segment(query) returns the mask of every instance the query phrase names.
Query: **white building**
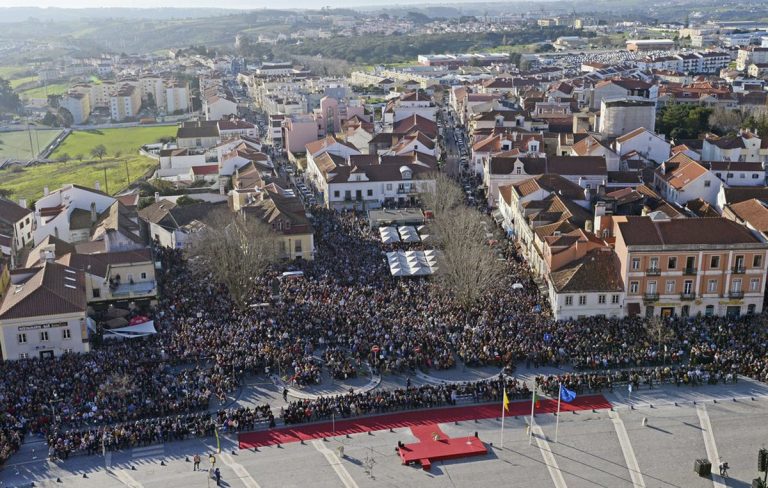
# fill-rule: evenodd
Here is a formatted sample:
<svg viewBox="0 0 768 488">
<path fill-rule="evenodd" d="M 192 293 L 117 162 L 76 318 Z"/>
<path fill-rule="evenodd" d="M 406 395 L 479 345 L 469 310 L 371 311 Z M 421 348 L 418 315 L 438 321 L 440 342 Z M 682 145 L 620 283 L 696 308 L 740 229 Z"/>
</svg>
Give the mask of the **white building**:
<svg viewBox="0 0 768 488">
<path fill-rule="evenodd" d="M 642 127 L 640 127 L 617 138 L 614 144 L 619 157 L 627 156 L 634 152 L 644 159 L 658 163 L 665 161 L 670 157 L 671 144 L 662 137 Z"/>
<path fill-rule="evenodd" d="M 711 172 L 701 164 L 683 154 L 679 153 L 660 165 L 654 172 L 654 184 L 664 199 L 684 206 L 688 202 L 699 198 L 713 205 L 717 205 L 717 198 L 722 182 Z"/>
<path fill-rule="evenodd" d="M 65 353 L 82 353 L 90 350 L 90 346 L 87 325 L 87 311 L 84 273 L 55 262 L 45 262 L 41 266 L 16 270 L 11 272 L 10 287 L 0 303 L 0 343 L 3 359 L 10 360 L 33 358 L 51 358 L 60 356 Z"/>
<path fill-rule="evenodd" d="M 618 98 L 604 98 L 601 103 L 599 127 L 599 132 L 606 137 L 617 137 L 639 128 L 644 128 L 652 132 L 655 130 L 656 110 L 656 102 L 647 99 L 638 97 L 620 97 Z"/>
<path fill-rule="evenodd" d="M 74 243 L 89 239 L 92 224 L 96 223 L 99 215 L 116 202 L 116 199 L 102 192 L 98 188 L 92 189 L 72 184 L 70 184 L 52 192 L 48 192 L 47 186 L 44 190 L 44 196 L 35 202 L 35 215 L 36 227 L 34 231 L 34 241 L 39 242 L 47 236 L 52 235 L 66 242 Z"/>
</svg>

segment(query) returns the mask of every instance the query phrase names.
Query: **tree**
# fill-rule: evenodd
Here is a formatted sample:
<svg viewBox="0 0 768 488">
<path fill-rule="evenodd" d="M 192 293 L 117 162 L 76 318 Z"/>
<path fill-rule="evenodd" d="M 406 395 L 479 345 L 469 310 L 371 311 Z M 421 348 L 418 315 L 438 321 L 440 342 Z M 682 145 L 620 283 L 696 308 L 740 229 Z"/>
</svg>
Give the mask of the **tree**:
<svg viewBox="0 0 768 488">
<path fill-rule="evenodd" d="M 83 153 L 79 153 L 75 155 L 75 159 L 76 159 L 80 162 L 82 162 L 84 158 L 85 157 Z"/>
<path fill-rule="evenodd" d="M 459 207 L 462 206 L 464 196 L 461 189 L 452 179 L 442 172 L 439 172 L 427 177 L 435 179 L 435 186 L 434 191 L 425 191 L 420 194 L 420 198 L 426 208 L 432 211 L 435 219 L 447 214 Z"/>
<path fill-rule="evenodd" d="M 198 265 L 216 281 L 226 287 L 234 303 L 241 309 L 245 309 L 248 305 L 254 285 L 254 281 L 279 259 L 278 236 L 271 228 L 256 217 L 247 217 L 242 214 L 234 215 L 226 209 L 212 213 L 205 221 L 206 226 L 191 238 L 187 252 L 190 257 L 196 260 Z"/>
<path fill-rule="evenodd" d="M 745 110 L 741 109 L 728 109 L 721 107 L 716 107 L 708 119 L 708 123 L 711 128 L 722 134 L 733 133 L 737 132 L 739 128 L 743 127 L 749 117 L 749 113 Z"/>
<path fill-rule="evenodd" d="M 712 109 L 693 105 L 681 104 L 673 104 L 663 107 L 657 114 L 656 130 L 661 133 L 666 134 L 673 139 L 692 139 L 697 138 L 700 134 L 709 130 L 709 118 L 712 113 Z"/>
<path fill-rule="evenodd" d="M 115 150 L 114 157 L 115 159 L 119 159 L 122 155 L 122 151 L 118 150 L 116 152 Z"/>
<path fill-rule="evenodd" d="M 663 353 L 663 358 L 666 362 L 666 347 L 675 337 L 674 333 L 661 317 L 653 317 L 646 322 L 646 332 L 650 340 L 656 342 L 659 354 Z"/>
<path fill-rule="evenodd" d="M 18 94 L 15 93 L 9 81 L 0 77 L 0 112 L 6 112 L 17 113 L 22 109 L 22 104 Z"/>
<path fill-rule="evenodd" d="M 69 154 L 67 153 L 63 153 L 57 158 L 59 162 L 63 162 L 64 163 L 68 162 L 71 158 Z"/>
<path fill-rule="evenodd" d="M 487 243 L 486 229 L 480 216 L 477 212 L 462 205 L 435 218 L 430 227 L 442 251 L 442 257 L 438 263 L 439 271 L 436 276 L 438 285 L 448 290 L 462 306 L 467 308 L 474 304 L 481 296 L 497 288 L 502 280 L 502 271 L 494 253 Z"/>
<path fill-rule="evenodd" d="M 9 199 L 13 193 L 10 189 L 8 189 L 0 188 L 0 198 L 7 199 Z"/>
<path fill-rule="evenodd" d="M 106 147 L 104 145 L 100 144 L 92 148 L 90 152 L 91 156 L 98 158 L 102 161 L 103 158 L 107 153 Z"/>
<path fill-rule="evenodd" d="M 58 94 L 48 94 L 47 99 L 48 105 L 52 108 L 57 109 L 60 107 L 60 103 L 62 99 L 62 95 Z"/>
</svg>

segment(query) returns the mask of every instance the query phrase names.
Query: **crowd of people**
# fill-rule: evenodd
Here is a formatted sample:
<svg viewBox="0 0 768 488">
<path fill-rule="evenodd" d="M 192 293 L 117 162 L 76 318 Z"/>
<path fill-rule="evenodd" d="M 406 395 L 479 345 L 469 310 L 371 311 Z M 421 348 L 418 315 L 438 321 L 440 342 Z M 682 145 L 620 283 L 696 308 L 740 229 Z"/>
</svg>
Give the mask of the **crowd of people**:
<svg viewBox="0 0 768 488">
<path fill-rule="evenodd" d="M 410 410 L 455 405 L 460 397 L 476 403 L 502 399 L 504 387 L 509 399 L 521 399 L 530 398 L 531 393 L 526 384 L 510 377 L 502 377 L 495 379 L 453 384 L 427 385 L 387 390 L 378 390 L 356 393 L 352 392 L 342 395 L 320 397 L 292 402 L 282 409 L 280 415 L 286 425 L 330 419 L 333 415 L 337 418 L 344 418 L 370 414 L 388 413 L 403 410 Z"/>
<path fill-rule="evenodd" d="M 153 315 L 158 333 L 148 338 L 106 342 L 85 355 L 67 355 L 50 360 L 32 359 L 0 363 L 0 410 L 0 464 L 16 450 L 27 432 L 43 434 L 54 445 L 82 445 L 85 435 L 69 439 L 60 432 L 111 433 L 111 438 L 163 439 L 170 432 L 206 432 L 205 412 L 226 400 L 228 394 L 238 388 L 244 375 L 278 375 L 300 387 L 333 378 L 344 379 L 359 374 L 364 363 L 380 374 L 454 368 L 459 362 L 469 366 L 513 367 L 516 362 L 536 366 L 570 364 L 592 381 L 609 370 L 685 365 L 709 372 L 730 372 L 768 382 L 767 339 L 762 317 L 667 319 L 663 323 L 670 333 L 661 342 L 642 318 L 623 319 L 591 318 L 555 323 L 521 255 L 511 242 L 501 240 L 497 245 L 506 266 L 500 292 L 487 292 L 474 305 L 465 308 L 432 279 L 391 277 L 378 233 L 361 214 L 315 209 L 313 218 L 317 247 L 315 260 L 291 264 L 305 273 L 301 278 L 280 280 L 280 300 L 271 300 L 273 280 L 284 270 L 277 268 L 254 279 L 253 302 L 271 304 L 242 310 L 234 306 L 225 288 L 197 269 L 179 250 L 156 248 L 161 295 Z M 324 418 L 337 408 L 339 415 L 445 404 L 455 390 L 443 387 L 342 396 L 292 404 L 283 413 L 284 422 L 293 423 Z M 498 391 L 477 396 L 483 399 L 498 398 Z"/>
</svg>

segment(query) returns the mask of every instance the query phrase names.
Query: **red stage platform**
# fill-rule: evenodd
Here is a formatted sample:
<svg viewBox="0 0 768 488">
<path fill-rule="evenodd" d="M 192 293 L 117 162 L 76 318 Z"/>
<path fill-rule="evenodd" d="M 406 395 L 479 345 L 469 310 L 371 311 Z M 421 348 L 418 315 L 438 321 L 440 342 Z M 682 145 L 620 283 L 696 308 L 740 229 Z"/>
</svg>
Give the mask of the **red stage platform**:
<svg viewBox="0 0 768 488">
<path fill-rule="evenodd" d="M 264 431 L 241 433 L 238 438 L 240 448 L 264 447 L 269 446 L 349 434 L 355 434 L 391 429 L 478 419 L 496 418 L 501 415 L 501 401 L 500 403 L 455 407 L 428 409 L 402 412 L 336 421 L 334 432 L 331 422 L 321 422 L 309 424 L 299 424 L 294 426 Z M 560 404 L 562 412 L 611 408 L 611 404 L 601 395 L 587 395 L 578 397 L 573 402 Z M 530 415 L 531 401 L 511 401 L 507 417 Z M 557 409 L 557 400 L 541 399 L 541 403 L 535 414 L 555 413 Z"/>
<path fill-rule="evenodd" d="M 456 459 L 487 454 L 487 449 L 478 437 L 473 436 L 457 438 L 451 438 L 444 434 L 436 423 L 410 427 L 413 434 L 420 442 L 405 445 L 397 449 L 404 465 L 419 461 L 424 470 L 430 470 L 432 462 L 443 460 Z"/>
</svg>

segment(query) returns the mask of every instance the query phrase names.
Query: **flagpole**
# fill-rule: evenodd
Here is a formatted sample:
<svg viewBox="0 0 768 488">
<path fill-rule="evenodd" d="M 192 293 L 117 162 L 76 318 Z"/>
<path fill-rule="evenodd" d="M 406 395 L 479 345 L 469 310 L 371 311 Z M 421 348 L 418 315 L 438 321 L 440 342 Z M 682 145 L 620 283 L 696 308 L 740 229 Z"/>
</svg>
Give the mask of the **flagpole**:
<svg viewBox="0 0 768 488">
<path fill-rule="evenodd" d="M 503 390 L 502 405 L 501 428 L 501 432 L 500 447 L 503 451 L 504 433 L 505 410 L 506 404 L 505 406 L 506 395 L 506 391 L 505 386 Z"/>
<path fill-rule="evenodd" d="M 557 443 L 559 426 L 560 414 L 561 403 L 562 393 L 562 385 L 560 382 L 559 386 L 558 397 L 558 402 L 556 420 L 556 426 L 555 437 L 554 442 Z"/>
<path fill-rule="evenodd" d="M 529 445 L 533 444 L 532 443 L 533 428 L 534 410 L 535 403 L 536 397 L 536 386 L 534 383 L 534 388 L 532 397 L 531 412 L 531 416 L 529 426 Z"/>
</svg>

